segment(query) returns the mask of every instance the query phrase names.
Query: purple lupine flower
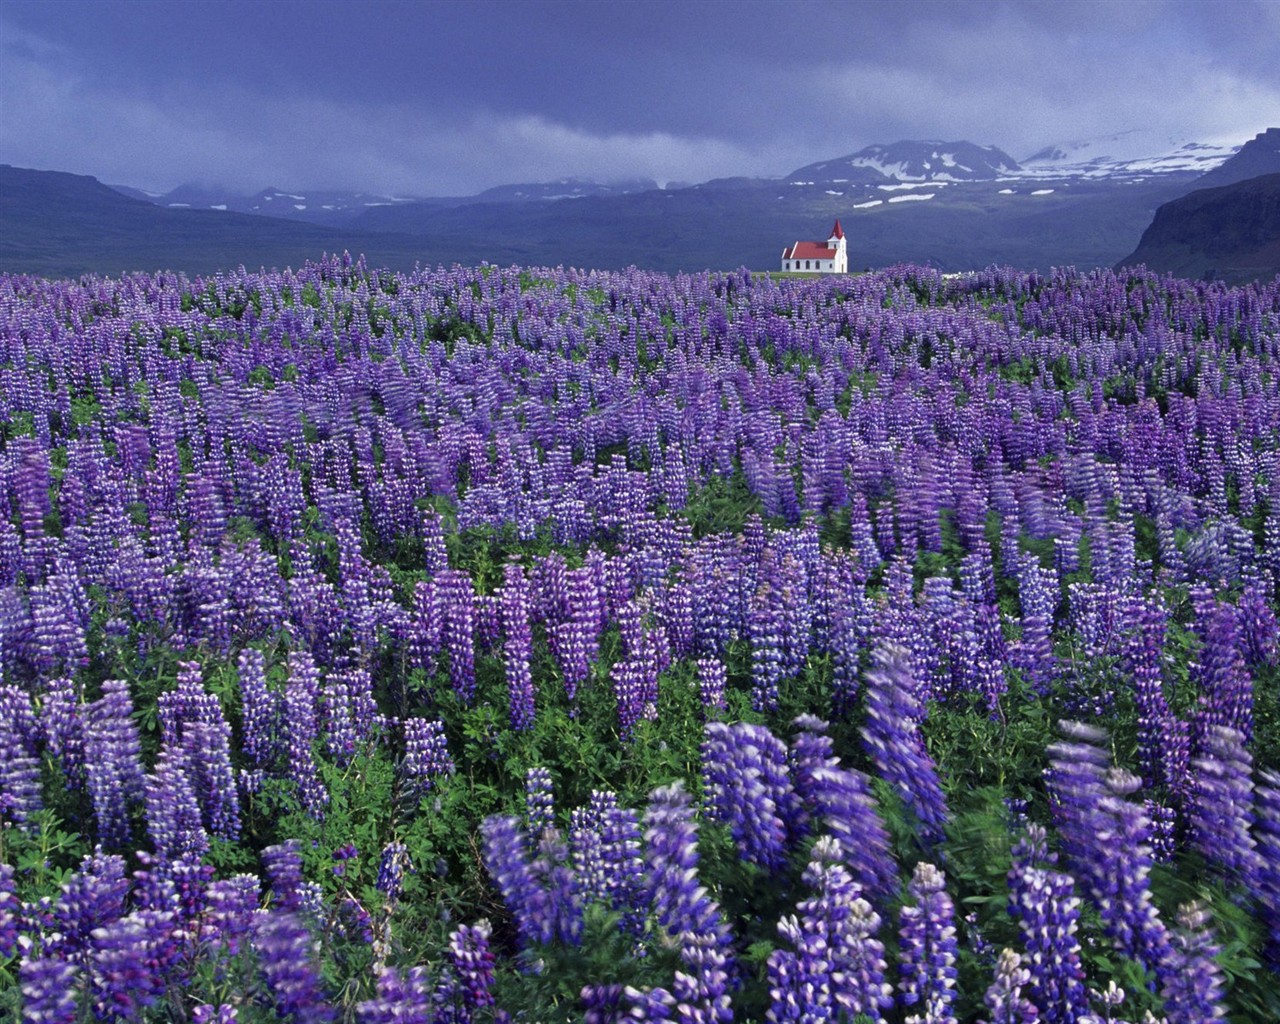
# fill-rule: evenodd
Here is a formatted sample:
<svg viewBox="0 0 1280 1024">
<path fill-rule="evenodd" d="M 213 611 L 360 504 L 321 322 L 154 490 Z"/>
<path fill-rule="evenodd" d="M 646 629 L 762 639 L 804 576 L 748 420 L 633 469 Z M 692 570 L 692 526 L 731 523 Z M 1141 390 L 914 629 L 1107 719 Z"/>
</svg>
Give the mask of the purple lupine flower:
<svg viewBox="0 0 1280 1024">
<path fill-rule="evenodd" d="M 1106 932 L 1127 954 L 1157 973 L 1168 955 L 1168 936 L 1151 894 L 1148 877 L 1153 863 L 1150 846 L 1151 826 L 1142 805 L 1128 802 L 1124 797 L 1140 788 L 1140 779 L 1128 772 L 1108 767 L 1109 757 L 1103 746 L 1107 735 L 1101 730 L 1078 723 L 1060 723 L 1068 742 L 1051 745 L 1048 751 L 1051 760 L 1050 789 L 1056 802 L 1055 818 L 1070 868 L 1102 915 Z"/>
<path fill-rule="evenodd" d="M 238 875 L 231 878 L 211 881 L 205 889 L 204 904 L 196 930 L 197 938 L 204 949 L 219 950 L 229 958 L 238 955 L 251 929 L 259 902 L 259 879 L 252 875 Z"/>
<path fill-rule="evenodd" d="M 831 755 L 832 743 L 825 733 L 826 724 L 811 716 L 801 716 L 794 721 L 799 731 L 792 747 L 794 785 L 808 823 L 804 827 L 809 831 L 826 830 L 835 839 L 855 880 L 877 905 L 883 906 L 898 893 L 897 867 L 891 852 L 889 836 L 876 808 L 868 777 L 862 773 L 841 768 L 839 759 Z"/>
<path fill-rule="evenodd" d="M 1052 642 L 1054 610 L 1058 600 L 1058 574 L 1052 569 L 1044 569 L 1032 559 L 1024 559 L 1019 562 L 1018 570 L 1022 616 L 1022 635 L 1014 651 L 1014 662 L 1038 693 L 1047 693 L 1056 665 Z"/>
<path fill-rule="evenodd" d="M 63 777 L 70 788 L 80 790 L 85 786 L 84 720 L 82 715 L 78 689 L 70 677 L 58 677 L 49 681 L 41 698 L 40 723 L 43 728 L 47 752 L 59 762 Z"/>
<path fill-rule="evenodd" d="M 348 765 L 361 745 L 370 735 L 376 710 L 369 671 L 363 667 L 345 671 L 334 671 L 327 674 L 321 700 L 322 731 L 325 737 L 326 749 L 334 762 L 340 766 Z"/>
<path fill-rule="evenodd" d="M 1253 726 L 1253 696 L 1252 679 L 1241 649 L 1238 610 L 1226 603 L 1214 603 L 1200 610 L 1206 623 L 1200 628 L 1202 645 L 1193 674 L 1200 689 L 1199 706 L 1192 721 L 1192 744 L 1196 757 L 1207 754 L 1207 735 L 1213 726 L 1226 726 L 1240 732 L 1246 745 L 1251 740 Z M 1202 594 L 1202 605 L 1212 600 Z"/>
<path fill-rule="evenodd" d="M 647 673 L 645 665 L 637 659 L 628 657 L 617 660 L 610 669 L 610 676 L 618 711 L 620 736 L 626 743 L 632 739 L 636 725 L 645 715 L 645 700 L 647 688 Z"/>
<path fill-rule="evenodd" d="M 304 651 L 293 651 L 288 654 L 288 675 L 283 703 L 284 756 L 288 777 L 294 782 L 302 807 L 313 817 L 320 817 L 330 798 L 320 778 L 314 754 L 314 745 L 318 735 L 317 713 L 320 687 L 319 674 L 311 655 Z"/>
<path fill-rule="evenodd" d="M 7 819 L 23 827 L 43 806 L 40 789 L 40 763 L 32 740 L 36 729 L 29 698 L 25 692 L 13 686 L 0 686 L 0 820 Z"/>
<path fill-rule="evenodd" d="M 134 872 L 132 899 L 134 909 L 170 912 L 175 916 L 175 929 L 203 912 L 207 885 L 215 870 L 212 865 L 203 864 L 197 855 L 185 854 L 170 860 L 140 849 L 136 855 L 143 869 Z"/>
<path fill-rule="evenodd" d="M 1251 579 L 1246 582 L 1238 603 L 1239 623 L 1242 649 L 1249 667 L 1255 670 L 1265 665 L 1275 665 L 1280 657 L 1280 624 L 1267 601 L 1267 585 L 1259 579 Z"/>
<path fill-rule="evenodd" d="M 1126 616 L 1136 624 L 1122 652 L 1134 684 L 1134 699 L 1137 709 L 1139 760 L 1145 781 L 1150 785 L 1163 785 L 1180 792 L 1186 782 L 1190 745 L 1188 726 L 1172 713 L 1164 693 L 1162 662 L 1168 619 L 1168 613 L 1155 602 L 1135 596 L 1130 601 Z"/>
<path fill-rule="evenodd" d="M 213 835 L 226 840 L 238 839 L 240 826 L 239 803 L 231 760 L 231 732 L 217 697 L 205 691 L 202 680 L 202 668 L 198 662 L 180 662 L 177 688 L 160 695 L 156 703 L 162 730 L 162 741 L 166 749 L 171 750 L 190 781 L 199 800 L 205 825 Z"/>
<path fill-rule="evenodd" d="M 1240 731 L 1224 726 L 1210 726 L 1203 739 L 1203 754 L 1195 760 L 1187 811 L 1191 845 L 1201 853 L 1212 868 L 1228 881 L 1251 887 L 1261 863 L 1250 830 L 1254 820 L 1251 777 L 1252 760 Z"/>
<path fill-rule="evenodd" d="M 639 990 L 627 985 L 623 991 L 623 999 L 628 1005 L 628 1009 L 623 1019 L 636 1024 L 655 1024 L 672 1019 L 675 997 L 664 988 L 659 987 L 648 990 Z"/>
<path fill-rule="evenodd" d="M 803 880 L 816 895 L 797 904 L 797 914 L 784 916 L 778 923 L 778 932 L 793 945 L 795 952 L 775 949 L 768 961 L 771 1007 L 766 1018 L 771 1021 L 835 1019 L 863 1014 L 873 1021 L 884 1021 L 883 1011 L 892 1005 L 892 985 L 885 981 L 884 947 L 874 936 L 881 921 L 843 865 L 841 848 L 831 836 L 822 836 L 814 846 Z"/>
<path fill-rule="evenodd" d="M 770 870 L 778 870 L 786 859 L 790 823 L 797 817 L 797 801 L 788 772 L 786 746 L 764 727 L 741 722 L 732 726 L 713 721 L 705 726 L 702 759 L 705 801 L 710 819 L 727 824 L 744 859 Z"/>
<path fill-rule="evenodd" d="M 88 604 L 78 577 L 70 567 L 64 565 L 42 585 L 33 587 L 30 592 L 31 616 L 26 644 L 29 659 L 42 677 L 61 672 L 72 673 L 88 664 L 88 650 L 85 633 L 88 622 Z"/>
<path fill-rule="evenodd" d="M 463 703 L 469 706 L 475 698 L 475 591 L 470 577 L 462 570 L 445 570 L 435 578 L 443 608 L 442 643 L 449 656 L 449 676 L 452 687 Z"/>
<path fill-rule="evenodd" d="M 945 890 L 945 875 L 932 864 L 922 862 L 917 864 L 907 890 L 917 904 L 902 907 L 900 934 L 900 986 L 903 1006 L 918 1007 L 918 1011 L 905 1018 L 904 1024 L 957 1024 L 954 1011 L 957 949 L 954 920 L 954 905 Z"/>
<path fill-rule="evenodd" d="M 237 1024 L 238 1018 L 238 1009 L 230 1004 L 223 1003 L 216 1007 L 211 1004 L 201 1004 L 194 1007 L 191 1014 L 193 1024 Z"/>
<path fill-rule="evenodd" d="M 1053 864 L 1055 858 L 1047 852 L 1046 835 L 1041 827 L 1032 824 L 1013 850 L 1013 865 L 1009 873 L 1010 913 L 1018 920 L 1027 953 L 1026 965 L 1030 973 L 1029 994 L 1031 1002 L 1040 1009 L 1046 1024 L 1088 1024 L 1091 1016 L 1076 932 L 1079 918 L 1079 899 L 1073 895 L 1074 881 L 1071 876 L 1041 865 Z"/>
<path fill-rule="evenodd" d="M 601 901 L 622 915 L 622 928 L 639 936 L 644 921 L 643 896 L 646 884 L 638 814 L 632 809 L 619 807 L 616 794 L 606 791 L 593 791 L 588 807 L 575 809 L 571 815 L 570 841 L 576 889 L 583 902 Z"/>
<path fill-rule="evenodd" d="M 24 1020 L 33 1024 L 75 1024 L 80 1016 L 82 969 L 76 963 L 58 956 L 47 956 L 33 959 L 24 959 L 19 970 L 19 986 L 24 1000 L 23 1007 Z"/>
<path fill-rule="evenodd" d="M 563 620 L 551 622 L 548 628 L 548 638 L 563 675 L 568 698 L 571 702 L 575 699 L 578 687 L 588 679 L 591 666 L 599 654 L 599 637 L 603 627 L 604 617 L 601 595 L 594 573 L 590 566 L 565 573 L 563 585 Z"/>
<path fill-rule="evenodd" d="M 155 771 L 146 778 L 145 793 L 147 827 L 157 854 L 166 859 L 192 854 L 198 859 L 208 850 L 209 840 L 203 826 L 200 806 L 193 786 L 184 769 L 184 761 L 166 746 L 161 752 Z"/>
<path fill-rule="evenodd" d="M 419 582 L 415 585 L 407 651 L 411 664 L 432 671 L 441 648 L 441 639 L 444 611 L 440 587 L 434 578 Z"/>
<path fill-rule="evenodd" d="M 1030 985 L 1031 972 L 1022 965 L 1022 959 L 1016 951 L 1006 948 L 1001 951 L 996 963 L 992 984 L 987 988 L 984 999 L 989 1015 L 986 1024 L 1038 1024 L 1039 1012 L 1036 1006 L 1022 996 L 1022 990 Z"/>
<path fill-rule="evenodd" d="M 919 822 L 922 838 L 931 843 L 941 839 L 949 815 L 933 760 L 925 749 L 918 727 L 921 711 L 905 649 L 891 644 L 883 644 L 872 654 L 876 667 L 867 676 L 867 724 L 862 730 L 865 746 L 883 778 L 894 786 Z"/>
<path fill-rule="evenodd" d="M 579 996 L 584 1008 L 583 1024 L 619 1024 L 623 1019 L 623 997 L 624 985 L 615 984 L 589 984 L 583 987 Z"/>
<path fill-rule="evenodd" d="M 680 958 L 687 971 L 675 971 L 670 991 L 676 1002 L 672 1019 L 683 1024 L 728 1024 L 734 1020 L 729 992 L 733 959 L 725 936 L 714 933 L 683 933 L 680 937 Z"/>
<path fill-rule="evenodd" d="M 782 630 L 783 675 L 788 678 L 798 675 L 804 668 L 809 652 L 813 613 L 808 598 L 808 584 L 804 563 L 788 552 L 782 556 L 777 573 L 779 614 Z"/>
<path fill-rule="evenodd" d="M 175 689 L 159 694 L 156 699 L 156 712 L 161 728 L 161 742 L 173 748 L 180 743 L 182 727 L 188 722 L 204 720 L 210 710 L 204 701 L 205 693 L 202 680 L 203 672 L 200 662 L 183 661 L 178 663 L 177 684 Z"/>
<path fill-rule="evenodd" d="M 1178 927 L 1173 933 L 1171 959 L 1164 972 L 1165 983 L 1162 992 L 1167 1024 L 1199 1024 L 1215 1021 L 1225 1016 L 1222 1000 L 1226 990 L 1222 969 L 1214 960 L 1220 948 L 1215 944 L 1209 911 L 1203 904 L 1191 903 L 1180 907 L 1177 915 Z"/>
<path fill-rule="evenodd" d="M 17 948 L 19 934 L 24 919 L 22 902 L 17 896 L 15 889 L 15 868 L 7 863 L 0 863 L 0 959 L 6 959 L 14 955 Z"/>
<path fill-rule="evenodd" d="M 403 975 L 393 966 L 381 966 L 376 977 L 376 998 L 358 1003 L 355 1008 L 357 1021 L 361 1024 L 433 1024 L 437 1019 L 430 980 L 425 967 L 413 967 Z"/>
<path fill-rule="evenodd" d="M 747 627 L 752 653 L 752 707 L 758 711 L 772 711 L 778 708 L 779 686 L 785 674 L 785 625 L 782 618 L 774 583 L 769 575 L 770 567 L 762 567 L 762 580 L 751 602 L 747 620 Z"/>
<path fill-rule="evenodd" d="M 603 902 L 608 898 L 606 868 L 602 852 L 600 829 L 600 816 L 593 807 L 584 808 L 580 807 L 571 811 L 569 838 L 573 873 L 578 894 L 584 903 Z M 593 793 L 592 800 L 594 805 L 597 794 Z"/>
<path fill-rule="evenodd" d="M 724 710 L 726 706 L 725 697 L 727 675 L 724 663 L 717 658 L 701 658 L 694 661 L 699 684 L 699 695 L 704 718 L 710 717 L 711 712 Z"/>
<path fill-rule="evenodd" d="M 145 785 L 140 755 L 140 739 L 132 716 L 133 708 L 127 684 L 119 680 L 106 680 L 103 684 L 103 696 L 88 707 L 85 732 L 86 771 L 88 786 L 97 820 L 100 840 L 109 846 L 120 847 L 126 843 L 130 834 L 129 805 L 143 795 Z"/>
<path fill-rule="evenodd" d="M 529 831 L 532 836 L 541 836 L 544 831 L 553 827 L 555 813 L 551 773 L 546 767 L 534 767 L 527 769 L 525 777 L 526 807 L 526 817 Z"/>
<path fill-rule="evenodd" d="M 1144 800 L 1143 807 L 1151 826 L 1150 845 L 1153 860 L 1158 863 L 1167 863 L 1172 860 L 1177 850 L 1177 813 L 1174 808 L 1152 800 Z"/>
<path fill-rule="evenodd" d="M 502 627 L 504 638 L 503 653 L 507 684 L 510 722 L 514 730 L 523 731 L 532 727 L 536 715 L 535 698 L 536 694 L 530 668 L 533 652 L 530 612 L 529 585 L 518 563 L 510 562 L 504 568 L 504 583 L 499 596 Z"/>
<path fill-rule="evenodd" d="M 691 799 L 679 783 L 652 791 L 645 819 L 650 902 L 659 923 L 679 947 L 681 962 L 688 970 L 676 972 L 671 995 L 676 1002 L 672 1019 L 698 1024 L 733 1020 L 727 990 L 734 968 L 729 930 L 722 921 L 718 906 L 697 883 L 696 829 Z"/>
<path fill-rule="evenodd" d="M 866 639 L 865 608 L 838 603 L 832 610 L 831 640 L 833 684 L 832 706 L 834 715 L 845 716 L 854 708 L 860 680 L 860 662 Z M 860 587 L 850 586 L 850 590 L 862 599 L 863 595 Z"/>
<path fill-rule="evenodd" d="M 125 899 L 129 889 L 129 882 L 126 876 L 124 859 L 117 855 L 106 855 L 98 848 L 93 855 L 84 857 L 78 869 L 62 887 L 61 895 L 53 907 L 54 932 L 46 936 L 45 955 L 55 954 L 78 960 L 88 946 L 93 931 L 123 916 Z"/>
<path fill-rule="evenodd" d="M 264 869 L 272 891 L 274 906 L 282 912 L 291 913 L 300 910 L 305 903 L 303 867 L 301 857 L 301 842 L 295 838 L 282 843 L 266 847 L 261 852 Z"/>
<path fill-rule="evenodd" d="M 484 864 L 495 881 L 515 920 L 523 945 L 551 943 L 555 933 L 555 911 L 550 894 L 542 886 L 530 861 L 527 835 L 515 817 L 495 816 L 484 819 L 481 829 L 484 843 Z"/>
<path fill-rule="evenodd" d="M 451 933 L 446 955 L 453 969 L 455 993 L 460 997 L 469 1019 L 480 1008 L 494 1005 L 495 999 L 491 990 L 495 980 L 495 957 L 489 946 L 491 928 L 487 920 L 481 920 L 473 926 L 462 925 Z"/>
<path fill-rule="evenodd" d="M 442 721 L 417 718 L 403 720 L 405 740 L 405 753 L 402 765 L 403 774 L 411 791 L 418 795 L 424 794 L 432 788 L 436 779 L 454 774 L 455 765 L 448 749 Z"/>
<path fill-rule="evenodd" d="M 309 928 L 297 914 L 281 910 L 268 912 L 257 918 L 253 932 L 253 944 L 258 956 L 261 971 L 277 1014 L 301 1024 L 326 1024 L 334 1018 L 336 1012 L 325 996 L 324 984 L 314 961 L 314 940 Z"/>
<path fill-rule="evenodd" d="M 94 930 L 89 958 L 90 993 L 95 1013 L 100 1019 L 136 1020 L 163 996 L 170 980 L 169 975 L 182 952 L 181 944 L 174 933 L 172 912 L 145 910 L 129 914 Z"/>
<path fill-rule="evenodd" d="M 661 601 L 659 618 L 672 643 L 673 655 L 677 658 L 685 658 L 694 651 L 695 641 L 694 603 L 692 590 L 687 580 L 682 576 L 660 591 Z"/>
<path fill-rule="evenodd" d="M 697 830 L 691 798 L 680 783 L 653 790 L 644 817 L 645 858 L 649 872 L 649 901 L 660 925 L 671 937 L 686 932 L 701 934 L 717 932 L 722 928 L 718 906 L 697 883 Z"/>
<path fill-rule="evenodd" d="M 245 647 L 238 656 L 239 687 L 242 711 L 242 749 L 252 765 L 261 769 L 271 768 L 280 751 L 281 703 L 280 695 L 268 688 L 265 658 L 261 650 Z"/>
<path fill-rule="evenodd" d="M 551 828 L 542 831 L 538 838 L 537 856 L 530 865 L 533 875 L 541 889 L 546 892 L 550 900 L 555 935 L 568 944 L 575 945 L 581 941 L 582 929 L 582 903 L 572 871 L 568 863 L 568 850 L 557 829 Z"/>
<path fill-rule="evenodd" d="M 1264 956 L 1273 968 L 1280 969 L 1280 774 L 1263 770 L 1255 795 L 1255 804 L 1257 824 L 1257 851 L 1259 860 L 1254 891 L 1259 906 L 1261 922 L 1266 930 Z"/>
<path fill-rule="evenodd" d="M 393 905 L 398 901 L 402 891 L 404 874 L 409 865 L 408 848 L 400 841 L 392 841 L 384 847 L 381 855 L 378 874 L 375 884 L 376 889 L 384 894 L 388 905 Z"/>
</svg>

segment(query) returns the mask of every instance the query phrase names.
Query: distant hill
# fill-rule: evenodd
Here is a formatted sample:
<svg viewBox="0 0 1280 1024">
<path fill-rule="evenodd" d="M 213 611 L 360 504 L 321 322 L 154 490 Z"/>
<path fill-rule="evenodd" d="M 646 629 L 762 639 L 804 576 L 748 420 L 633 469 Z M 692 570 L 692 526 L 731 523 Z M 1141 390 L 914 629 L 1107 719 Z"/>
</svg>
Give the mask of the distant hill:
<svg viewBox="0 0 1280 1024">
<path fill-rule="evenodd" d="M 785 176 L 783 180 L 830 184 L 991 180 L 1016 173 L 1020 168 L 1014 159 L 994 146 L 979 146 L 968 142 L 903 141 L 892 144 L 869 146 L 851 155 L 806 165 Z"/>
<path fill-rule="evenodd" d="M 1232 184 L 1265 175 L 1280 173 L 1280 128 L 1273 127 L 1267 129 L 1245 144 L 1239 151 L 1217 167 L 1200 177 L 1196 183 L 1197 188 L 1208 188 Z"/>
<path fill-rule="evenodd" d="M 1199 190 L 1160 206 L 1135 251 L 1117 265 L 1145 264 L 1151 269 L 1191 278 L 1218 279 L 1237 284 L 1256 279 L 1268 280 L 1280 271 L 1280 173 L 1273 173 L 1219 187 Z"/>
<path fill-rule="evenodd" d="M 343 226 L 369 207 L 391 205 L 412 200 L 406 198 L 352 190 L 286 190 L 271 186 L 252 194 L 244 194 L 231 189 L 189 184 L 184 184 L 164 193 L 148 192 L 125 185 L 110 185 L 115 191 L 165 209 L 190 209 L 251 214 L 329 226 Z M 447 198 L 435 202 L 448 203 Z"/>
<path fill-rule="evenodd" d="M 58 277 L 88 273 L 119 274 L 126 271 L 168 269 L 200 274 L 243 265 L 251 268 L 297 266 L 326 252 L 364 252 L 372 263 L 407 269 L 418 263 L 452 262 L 448 253 L 432 247 L 429 240 L 343 231 L 273 218 L 209 210 L 163 208 L 122 194 L 91 177 L 0 165 L 0 270 Z"/>
<path fill-rule="evenodd" d="M 473 198 L 470 202 L 543 202 L 583 198 L 589 196 L 605 196 L 622 195 L 659 189 L 658 183 L 650 179 L 641 179 L 612 183 L 602 183 L 576 178 L 565 178 L 550 182 L 514 184 L 498 186 L 485 190 Z"/>
</svg>

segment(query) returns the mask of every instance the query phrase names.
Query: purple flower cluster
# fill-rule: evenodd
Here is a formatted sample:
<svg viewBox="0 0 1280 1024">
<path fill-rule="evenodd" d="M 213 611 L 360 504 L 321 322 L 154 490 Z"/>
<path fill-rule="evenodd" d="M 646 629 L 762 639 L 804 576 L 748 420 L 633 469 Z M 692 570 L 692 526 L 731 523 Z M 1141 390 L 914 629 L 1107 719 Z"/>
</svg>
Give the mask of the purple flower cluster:
<svg viewBox="0 0 1280 1024">
<path fill-rule="evenodd" d="M 1071 876 L 1053 869 L 1054 856 L 1048 853 L 1044 829 L 1033 825 L 1013 850 L 1013 865 L 1009 874 L 1010 910 L 1021 928 L 1027 955 L 1025 962 L 1030 975 L 1027 996 L 1047 1024 L 1089 1024 L 1091 1017 L 1078 937 L 1080 900 L 1073 894 L 1074 882 Z"/>
<path fill-rule="evenodd" d="M 403 775 L 411 791 L 420 795 L 431 789 L 436 779 L 453 774 L 456 766 L 448 750 L 443 721 L 418 718 L 410 718 L 403 721 L 405 750 L 402 766 Z"/>
<path fill-rule="evenodd" d="M 908 809 L 933 862 L 943 865 L 950 817 L 926 708 L 1007 721 L 1030 705 L 1104 714 L 1134 704 L 1137 777 L 1112 765 L 1097 734 L 1077 729 L 1051 750 L 1048 787 L 1064 871 L 1035 827 L 1015 854 L 1009 895 L 1024 949 L 999 957 L 986 1001 L 993 1020 L 1087 1020 L 1080 930 L 1146 967 L 1171 1023 L 1218 1017 L 1228 998 L 1203 910 L 1189 909 L 1175 929 L 1157 914 L 1148 875 L 1157 857 L 1181 868 L 1191 850 L 1269 938 L 1268 963 L 1280 962 L 1280 782 L 1252 764 L 1271 744 L 1263 688 L 1275 675 L 1280 536 L 1276 322 L 1280 282 L 1235 289 L 1133 273 L 988 270 L 954 279 L 911 266 L 829 282 L 490 267 L 383 273 L 331 256 L 296 271 L 62 281 L 0 276 L 0 818 L 18 847 L 40 839 L 53 807 L 96 853 L 43 902 L 15 895 L 65 864 L 28 857 L 0 878 L 0 947 L 23 957 L 15 976 L 33 1019 L 159 1015 L 182 1001 L 202 1019 L 229 1019 L 239 1005 L 304 1021 L 330 1014 L 297 849 L 263 850 L 273 909 L 259 914 L 256 879 L 209 879 L 204 854 L 240 837 L 244 821 L 297 805 L 319 820 L 331 798 L 322 781 L 405 739 L 401 789 L 419 794 L 454 769 L 438 715 L 479 702 L 501 672 L 511 728 L 535 744 L 539 698 L 557 715 L 564 700 L 534 676 L 553 663 L 575 717 L 613 696 L 631 764 L 646 765 L 663 685 L 698 677 L 706 818 L 724 824 L 745 860 L 793 882 L 811 842 L 810 896 L 781 932 L 788 946 L 770 964 L 777 1020 L 859 1005 L 874 1017 L 949 1019 L 950 911 L 940 874 L 918 867 L 900 926 L 899 1012 L 880 1003 L 885 971 L 872 919 L 888 919 L 900 895 L 899 868 L 868 777 L 840 763 L 820 719 L 804 717 L 789 748 L 765 727 L 717 724 L 744 698 L 765 716 L 811 692 Z M 583 999 L 594 1018 L 726 1020 L 736 970 L 726 917 L 698 883 L 697 810 L 680 790 L 658 790 L 644 822 L 604 792 L 571 814 L 566 845 L 538 777 L 529 820 L 486 825 L 484 854 L 526 945 L 581 941 L 583 906 L 598 901 L 617 914 L 638 955 L 665 944 L 680 958 L 669 985 L 644 992 L 604 982 Z M 381 970 L 365 1018 L 488 1016 L 489 934 L 460 928 L 434 976 L 410 967 Z M 234 957 L 258 964 L 244 1004 L 178 996 L 203 954 L 229 993 Z M 490 564 L 465 560 L 472 529 L 519 541 L 497 584 Z M 409 851 L 392 839 L 378 875 L 388 920 L 398 901 Z M 721 528 L 724 494 L 763 513 Z M 238 694 L 219 689 L 224 664 L 238 669 Z M 380 968 L 393 948 L 386 920 L 378 928 Z M 1109 989 L 1097 999 L 1110 1018 L 1124 1002 Z M 445 677 L 458 700 L 432 707 Z"/>
<path fill-rule="evenodd" d="M 918 821 L 922 837 L 928 844 L 940 840 L 949 815 L 934 762 L 926 750 L 918 726 L 923 714 L 905 649 L 891 644 L 876 648 L 874 655 L 875 668 L 867 676 L 867 723 L 862 732 L 866 748 L 883 778 L 892 783 Z"/>
<path fill-rule="evenodd" d="M 954 922 L 954 906 L 945 889 L 945 875 L 933 865 L 921 861 L 916 867 L 908 886 L 908 894 L 916 900 L 915 906 L 904 906 L 901 913 L 900 940 L 900 961 L 902 1004 L 916 1011 L 906 1018 L 906 1024 L 955 1024 L 956 964 L 958 947 Z"/>
<path fill-rule="evenodd" d="M 794 952 L 778 949 L 769 955 L 768 970 L 771 1005 L 766 1018 L 772 1022 L 851 1018 L 861 1013 L 876 1023 L 885 1020 L 883 1011 L 893 1006 L 892 986 L 887 980 L 883 944 L 874 937 L 880 925 L 880 917 L 860 894 L 860 889 L 841 862 L 841 850 L 834 840 L 825 836 L 816 842 L 804 880 L 816 895 L 798 903 L 797 914 L 781 919 L 777 930 L 794 948 Z"/>
<path fill-rule="evenodd" d="M 709 818 L 728 824 L 743 859 L 769 870 L 778 870 L 785 860 L 797 811 L 797 801 L 789 775 L 786 746 L 765 727 L 741 723 L 731 726 L 718 722 L 706 724 L 702 753 L 704 798 Z"/>
</svg>

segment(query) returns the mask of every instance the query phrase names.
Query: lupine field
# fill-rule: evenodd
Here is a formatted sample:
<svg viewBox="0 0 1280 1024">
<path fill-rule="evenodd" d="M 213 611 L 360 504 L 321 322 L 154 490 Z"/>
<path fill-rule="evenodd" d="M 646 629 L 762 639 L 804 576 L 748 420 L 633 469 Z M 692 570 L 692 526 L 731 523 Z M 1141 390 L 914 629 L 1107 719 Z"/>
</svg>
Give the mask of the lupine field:
<svg viewBox="0 0 1280 1024">
<path fill-rule="evenodd" d="M 1234 289 L 1142 274 L 990 271 L 949 279 L 910 265 L 850 278 L 773 280 L 742 272 L 688 276 L 485 267 L 392 274 L 330 256 L 295 272 L 0 281 L 0 1018 L 48 1022 L 818 1022 L 1056 1024 L 1280 1020 L 1280 281 Z"/>
</svg>

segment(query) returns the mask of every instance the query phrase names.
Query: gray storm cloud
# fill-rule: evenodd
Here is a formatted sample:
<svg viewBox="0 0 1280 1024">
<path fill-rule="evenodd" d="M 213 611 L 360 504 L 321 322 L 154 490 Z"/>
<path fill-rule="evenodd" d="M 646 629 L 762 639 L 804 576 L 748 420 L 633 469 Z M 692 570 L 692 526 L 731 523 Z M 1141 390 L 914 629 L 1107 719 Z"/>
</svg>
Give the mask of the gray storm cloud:
<svg viewBox="0 0 1280 1024">
<path fill-rule="evenodd" d="M 967 13 L 932 4 L 858 5 L 848 47 L 829 34 L 843 7 L 809 5 L 826 19 L 815 23 L 812 60 L 795 60 L 805 25 L 787 24 L 784 59 L 767 60 L 767 24 L 753 26 L 749 37 L 726 30 L 706 66 L 682 59 L 678 73 L 601 73 L 628 60 L 626 50 L 548 71 L 537 87 L 523 80 L 474 101 L 455 91 L 441 101 L 432 90 L 389 76 L 377 99 L 326 91 L 321 77 L 306 90 L 272 89 L 230 76 L 212 55 L 175 75 L 134 63 L 128 77 L 106 73 L 102 60 L 83 60 L 72 43 L 0 20 L 0 161 L 92 174 L 106 181 L 161 189 L 193 181 L 252 190 L 264 187 L 352 187 L 414 195 L 470 194 L 496 184 L 574 176 L 606 180 L 637 177 L 689 181 L 729 175 L 781 175 L 800 164 L 903 138 L 965 138 L 1024 157 L 1045 144 L 1129 132 L 1136 146 L 1173 140 L 1242 141 L 1280 118 L 1280 4 L 1228 3 L 1211 19 L 1204 4 L 963 5 Z M 418 59 L 407 54 L 382 55 L 365 70 L 376 80 L 395 59 Z M 593 98 L 579 115 L 564 92 Z M 122 36 L 120 60 L 137 60 Z M 743 8 L 762 19 L 772 4 Z M 653 39 L 634 53 L 652 54 Z"/>
</svg>

